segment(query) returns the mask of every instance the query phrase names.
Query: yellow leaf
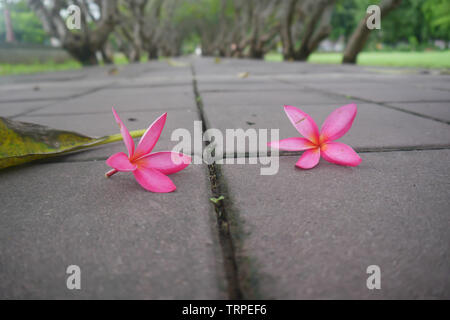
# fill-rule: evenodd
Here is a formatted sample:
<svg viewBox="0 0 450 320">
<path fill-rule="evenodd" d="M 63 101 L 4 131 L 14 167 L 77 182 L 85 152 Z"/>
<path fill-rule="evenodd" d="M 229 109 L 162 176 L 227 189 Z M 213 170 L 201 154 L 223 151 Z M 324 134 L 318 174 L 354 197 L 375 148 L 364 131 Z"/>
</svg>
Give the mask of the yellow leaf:
<svg viewBox="0 0 450 320">
<path fill-rule="evenodd" d="M 6 118 L 0 117 L 0 169 L 25 163 L 35 160 L 48 158 L 71 152 L 85 149 L 104 144 L 122 140 L 122 136 L 118 134 L 97 138 L 83 135 L 75 132 L 59 130 L 36 124 L 23 122 L 14 121 Z M 145 130 L 130 131 L 130 135 L 134 138 L 144 135 Z"/>
<path fill-rule="evenodd" d="M 240 78 L 247 78 L 249 76 L 249 72 L 241 72 L 243 73 L 239 73 L 238 76 Z"/>
<path fill-rule="evenodd" d="M 119 71 L 117 67 L 112 67 L 112 68 L 108 70 L 108 74 L 111 75 L 117 75 Z"/>
<path fill-rule="evenodd" d="M 188 67 L 189 65 L 189 63 L 177 61 L 171 60 L 173 59 L 168 59 L 167 62 L 170 66 L 175 67 Z"/>
</svg>

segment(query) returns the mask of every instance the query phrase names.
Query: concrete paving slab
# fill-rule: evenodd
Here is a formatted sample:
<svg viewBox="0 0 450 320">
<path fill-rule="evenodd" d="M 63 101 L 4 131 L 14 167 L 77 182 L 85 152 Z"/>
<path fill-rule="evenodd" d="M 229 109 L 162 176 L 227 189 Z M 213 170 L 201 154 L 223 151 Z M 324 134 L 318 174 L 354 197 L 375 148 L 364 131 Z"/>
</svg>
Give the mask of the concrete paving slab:
<svg viewBox="0 0 450 320">
<path fill-rule="evenodd" d="M 396 72 L 386 72 L 386 68 L 369 68 L 359 67 L 359 72 L 343 72 L 340 70 L 329 69 L 329 72 L 291 73 L 281 73 L 275 72 L 271 74 L 271 78 L 276 81 L 281 81 L 293 84 L 297 84 L 299 88 L 312 87 L 318 90 L 326 90 L 329 88 L 336 88 L 338 93 L 342 87 L 354 87 L 375 88 L 380 85 L 382 88 L 399 86 L 408 88 L 412 91 L 416 89 L 421 90 L 432 90 L 449 91 L 450 84 L 450 80 L 448 76 L 431 73 L 424 74 L 417 69 L 403 69 L 399 70 L 395 69 Z M 253 74 L 253 78 L 258 77 Z"/>
<path fill-rule="evenodd" d="M 196 109 L 195 99 L 192 86 L 163 87 L 159 88 L 118 88 L 104 89 L 88 95 L 77 98 L 59 102 L 37 111 L 32 115 L 81 114 L 105 112 L 110 112 L 113 105 L 117 110 L 130 111 L 137 111 L 168 110 L 181 109 L 192 110 Z"/>
<path fill-rule="evenodd" d="M 29 83 L 54 82 L 79 81 L 86 78 L 87 74 L 86 70 L 69 70 L 54 72 L 43 73 L 27 74 L 18 75 L 2 76 L 0 79 L 0 84 L 4 85 L 5 84 L 9 85 L 17 83 L 20 84 Z"/>
<path fill-rule="evenodd" d="M 338 141 L 347 143 L 357 150 L 434 146 L 450 146 L 450 127 L 446 124 L 372 104 L 358 104 L 358 113 L 350 131 Z M 205 104 L 204 112 L 208 127 L 223 130 L 241 128 L 245 130 L 250 129 L 279 129 L 280 139 L 301 136 L 291 124 L 284 111 L 282 105 L 263 105 L 257 106 L 245 104 L 245 99 L 242 104 L 216 107 Z M 336 108 L 342 105 L 334 102 L 327 105 L 304 104 L 299 107 L 313 117 L 320 128 L 328 115 Z M 256 154 L 258 146 L 249 149 L 248 142 L 245 147 L 237 149 L 237 153 L 249 152 Z M 276 100 L 277 95 L 279 103 L 283 101 L 284 93 L 272 94 L 272 100 Z"/>
<path fill-rule="evenodd" d="M 388 84 L 391 85 L 395 85 L 403 82 L 407 82 L 412 85 L 426 84 L 431 83 L 436 84 L 440 82 L 440 78 L 434 76 L 420 77 L 409 74 L 408 75 L 384 74 L 370 72 L 358 73 L 328 72 L 330 73 L 288 74 L 273 74 L 273 79 L 301 86 L 307 86 L 313 83 L 315 87 L 324 89 L 335 86 L 344 85 L 352 86 L 354 84 L 359 84 L 363 83 L 368 86 L 380 84 L 384 85 Z"/>
<path fill-rule="evenodd" d="M 38 85 L 31 88 L 24 88 L 19 90 L 13 90 L 6 92 L 1 92 L 0 97 L 0 103 L 4 102 L 25 101 L 51 100 L 68 98 L 82 95 L 82 94 L 90 92 L 96 88 L 73 88 L 69 87 L 59 88 L 42 88 Z"/>
<path fill-rule="evenodd" d="M 210 64 L 206 64 L 196 68 L 196 75 L 197 79 L 200 84 L 206 84 L 224 81 L 237 81 L 239 73 L 248 72 L 248 81 L 262 80 L 271 81 L 275 84 L 278 81 L 289 82 L 304 86 L 313 83 L 322 88 L 335 85 L 344 84 L 379 84 L 386 85 L 406 83 L 422 88 L 439 89 L 447 90 L 449 86 L 447 76 L 432 74 L 423 74 L 417 69 L 405 69 L 367 68 L 359 66 L 349 66 L 317 65 L 297 63 L 293 64 L 289 63 L 253 63 L 246 64 L 244 59 L 244 62 L 239 63 L 232 61 L 226 62 L 223 67 Z"/>
<path fill-rule="evenodd" d="M 0 298 L 5 299 L 204 299 L 224 299 L 222 263 L 211 218 L 214 212 L 208 201 L 208 187 L 205 167 L 196 165 L 170 176 L 178 188 L 176 192 L 167 194 L 150 193 L 141 188 L 134 179 L 132 174 L 120 173 L 106 180 L 103 173 L 109 169 L 104 163 L 85 162 L 87 163 L 41 164 L 11 169 L 0 173 Z M 81 290 L 68 290 L 66 286 L 66 268 L 70 265 L 78 265 L 81 269 Z"/>
<path fill-rule="evenodd" d="M 237 257 L 249 257 L 240 261 L 239 268 L 252 271 L 257 284 L 255 288 L 257 297 L 283 299 L 403 299 L 431 298 L 450 299 L 450 222 L 448 209 L 450 205 L 449 172 L 450 150 L 428 151 L 371 153 L 362 153 L 363 162 L 358 168 L 348 168 L 322 162 L 315 169 L 303 171 L 294 167 L 298 157 L 281 157 L 279 173 L 273 176 L 260 176 L 259 165 L 222 165 L 223 176 L 226 181 L 231 203 L 226 209 L 238 214 L 243 238 Z M 381 290 L 369 290 L 366 286 L 368 275 L 365 270 L 371 265 L 378 265 L 381 269 Z"/>
<path fill-rule="evenodd" d="M 27 113 L 33 111 L 51 104 L 51 102 L 47 101 L 27 101 L 25 102 L 8 102 L 0 103 L 0 116 L 5 117 L 10 117 Z"/>
<path fill-rule="evenodd" d="M 115 81 L 115 87 L 123 89 L 124 88 L 157 88 L 172 87 L 176 89 L 175 87 L 192 87 L 192 79 L 186 75 L 166 76 L 161 76 L 151 75 L 151 76 L 131 78 L 132 79 L 119 79 Z"/>
<path fill-rule="evenodd" d="M 442 120 L 450 123 L 450 102 L 419 102 L 417 103 L 411 102 L 407 103 L 391 103 L 392 106 L 407 110 L 427 116 Z"/>
<path fill-rule="evenodd" d="M 279 81 L 275 81 L 268 79 L 262 79 L 258 78 L 252 79 L 239 79 L 236 75 L 236 79 L 226 80 L 219 80 L 211 81 L 211 79 L 206 79 L 202 80 L 197 83 L 198 88 L 201 93 L 214 92 L 221 92 L 240 91 L 253 92 L 282 91 L 294 91 L 299 89 L 296 84 L 288 83 L 284 83 Z"/>
<path fill-rule="evenodd" d="M 288 105 L 322 104 L 340 104 L 344 105 L 352 102 L 352 100 L 346 98 L 332 97 L 319 93 L 308 91 L 297 89 L 299 90 L 283 91 L 279 93 L 271 91 L 268 92 L 263 90 L 255 92 L 254 91 L 246 92 L 237 91 L 233 92 L 200 92 L 204 104 L 207 108 L 212 107 L 223 107 L 225 112 L 227 107 L 234 106 L 271 106 L 275 108 L 279 106 Z"/>
<path fill-rule="evenodd" d="M 119 65 L 112 65 L 85 67 L 81 69 L 52 72 L 30 74 L 6 76 L 0 77 L 0 85 L 23 84 L 30 83 L 28 84 L 44 83 L 48 82 L 53 83 L 69 82 L 71 81 L 76 82 L 85 81 L 89 82 L 94 80 L 100 82 L 122 79 L 123 78 L 130 79 L 139 77 L 148 73 L 152 73 L 156 76 L 165 74 L 166 76 L 181 75 L 190 76 L 190 67 L 181 68 L 177 67 L 169 67 L 168 62 L 154 61 L 150 63 Z M 175 61 L 187 61 L 187 59 L 172 59 Z"/>
<path fill-rule="evenodd" d="M 42 90 L 43 92 L 50 91 L 55 91 L 59 89 L 67 90 L 68 89 L 75 89 L 80 91 L 84 91 L 89 90 L 96 88 L 102 88 L 112 84 L 116 82 L 116 79 L 107 79 L 103 80 L 95 79 L 87 79 L 83 78 L 79 79 L 71 79 L 64 81 L 47 81 L 43 80 L 41 81 L 37 77 L 35 82 L 25 82 L 1 83 L 0 90 L 0 97 L 5 93 L 13 91 L 22 91 L 26 92 L 33 91 L 38 91 Z"/>
<path fill-rule="evenodd" d="M 405 83 L 399 83 L 395 85 L 391 84 L 370 84 L 360 83 L 349 86 L 348 84 L 335 84 L 331 86 L 324 86 L 320 84 L 312 84 L 309 86 L 326 92 L 330 92 L 345 96 L 355 97 L 375 102 L 426 102 L 450 102 L 450 91 L 438 90 L 427 88 L 421 88 L 417 86 L 412 86 Z"/>
<path fill-rule="evenodd" d="M 314 64 L 298 62 L 267 62 L 259 60 L 249 59 L 220 59 L 220 63 L 215 63 L 215 58 L 204 58 L 194 60 L 193 63 L 197 74 L 229 74 L 248 71 L 252 74 L 258 75 L 267 74 L 291 74 L 328 73 L 332 72 L 347 73 L 365 73 L 368 71 L 358 66 L 344 65 L 334 65 Z"/>
</svg>

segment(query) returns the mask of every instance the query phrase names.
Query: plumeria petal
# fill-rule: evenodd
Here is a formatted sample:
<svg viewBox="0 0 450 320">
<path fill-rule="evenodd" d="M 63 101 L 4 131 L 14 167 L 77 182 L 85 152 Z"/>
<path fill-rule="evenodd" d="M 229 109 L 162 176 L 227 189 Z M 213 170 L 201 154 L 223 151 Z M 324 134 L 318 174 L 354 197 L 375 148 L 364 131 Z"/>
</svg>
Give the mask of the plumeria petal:
<svg viewBox="0 0 450 320">
<path fill-rule="evenodd" d="M 154 192 L 161 193 L 165 193 L 175 191 L 176 187 L 170 179 L 170 178 L 165 175 L 159 171 L 155 169 L 150 168 L 138 167 L 133 173 L 138 183 L 144 188 L 149 191 Z"/>
<path fill-rule="evenodd" d="M 141 138 L 135 153 L 132 159 L 137 159 L 151 152 L 158 140 L 164 127 L 167 116 L 167 113 L 165 113 L 162 115 L 152 123 Z"/>
<path fill-rule="evenodd" d="M 298 131 L 302 135 L 313 143 L 318 144 L 319 142 L 319 131 L 317 125 L 313 119 L 307 114 L 298 108 L 291 106 L 285 105 L 284 109 L 287 115 L 291 122 Z"/>
<path fill-rule="evenodd" d="M 172 174 L 182 170 L 188 166 L 191 162 L 191 157 L 180 153 L 166 151 L 168 152 L 157 152 L 141 158 L 135 162 L 139 167 L 150 168 L 155 169 L 166 175 Z"/>
<path fill-rule="evenodd" d="M 119 125 L 122 136 L 128 152 L 130 159 L 133 155 L 135 147 L 134 142 L 128 130 L 118 115 L 114 108 L 112 108 L 113 113 L 116 121 Z"/>
<path fill-rule="evenodd" d="M 338 142 L 329 142 L 322 145 L 321 148 L 323 158 L 327 161 L 333 163 L 345 166 L 356 166 L 360 164 L 362 160 L 356 152 L 349 146 L 345 144 Z"/>
<path fill-rule="evenodd" d="M 304 152 L 297 162 L 296 166 L 303 169 L 309 169 L 313 168 L 319 163 L 320 157 L 320 148 L 314 148 L 316 149 L 311 149 Z"/>
<path fill-rule="evenodd" d="M 292 137 L 294 138 L 281 139 L 283 140 L 268 142 L 268 146 L 282 150 L 289 151 L 301 151 L 309 149 L 316 147 L 316 145 L 312 143 L 312 142 L 305 138 L 299 137 Z"/>
<path fill-rule="evenodd" d="M 357 113 L 357 108 L 356 104 L 350 104 L 341 107 L 333 111 L 327 118 L 322 126 L 321 130 L 320 141 L 323 142 L 329 141 L 333 141 L 340 138 L 350 129 L 355 118 Z"/>
<path fill-rule="evenodd" d="M 134 171 L 137 167 L 136 165 L 131 163 L 129 160 L 128 156 L 124 153 L 123 152 L 119 152 L 109 157 L 106 161 L 107 165 L 119 171 Z"/>
</svg>

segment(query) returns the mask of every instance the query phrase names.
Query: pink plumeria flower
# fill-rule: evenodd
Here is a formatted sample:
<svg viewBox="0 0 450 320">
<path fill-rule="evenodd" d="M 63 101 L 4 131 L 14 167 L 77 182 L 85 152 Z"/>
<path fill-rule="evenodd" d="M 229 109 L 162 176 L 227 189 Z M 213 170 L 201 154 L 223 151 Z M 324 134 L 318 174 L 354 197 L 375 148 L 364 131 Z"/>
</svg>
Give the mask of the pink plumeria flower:
<svg viewBox="0 0 450 320">
<path fill-rule="evenodd" d="M 358 166 L 362 160 L 354 150 L 349 145 L 333 141 L 343 137 L 351 127 L 357 113 L 357 108 L 356 104 L 350 104 L 341 107 L 333 111 L 327 118 L 322 126 L 320 133 L 317 125 L 313 119 L 307 114 L 298 108 L 291 106 L 284 106 L 285 111 L 292 124 L 303 137 L 294 137 L 268 143 L 269 146 L 278 149 L 288 151 L 301 151 L 306 150 L 298 160 L 296 166 L 303 169 L 310 169 L 316 166 L 319 162 L 321 156 L 329 162 L 345 166 Z"/>
<path fill-rule="evenodd" d="M 113 107 L 112 109 L 115 119 L 118 124 L 126 147 L 128 151 L 128 156 L 123 152 L 116 153 L 107 159 L 106 163 L 114 169 L 106 173 L 107 178 L 120 171 L 127 172 L 133 172 L 135 178 L 142 187 L 149 191 L 162 193 L 175 191 L 176 187 L 170 179 L 166 175 L 172 174 L 182 170 L 190 164 L 191 158 L 185 154 L 167 151 L 163 152 L 150 153 L 156 144 L 161 134 L 167 117 L 167 113 L 165 113 L 153 122 L 141 138 L 136 150 L 134 142 L 129 132 Z"/>
</svg>

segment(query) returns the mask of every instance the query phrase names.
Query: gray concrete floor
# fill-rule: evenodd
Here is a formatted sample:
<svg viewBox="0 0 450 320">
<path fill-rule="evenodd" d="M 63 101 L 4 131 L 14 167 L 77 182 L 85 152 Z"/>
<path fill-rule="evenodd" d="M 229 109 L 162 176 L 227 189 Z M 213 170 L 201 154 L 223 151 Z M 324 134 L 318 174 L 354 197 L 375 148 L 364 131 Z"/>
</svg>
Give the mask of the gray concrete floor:
<svg viewBox="0 0 450 320">
<path fill-rule="evenodd" d="M 108 156 L 125 149 L 121 142 L 66 156 L 50 161 L 29 164 L 0 171 L 0 298 L 99 299 L 113 298 L 188 299 L 264 298 L 277 299 L 341 299 L 450 298 L 450 77 L 435 71 L 351 66 L 335 66 L 222 59 L 219 64 L 209 58 L 185 58 L 192 65 L 175 67 L 163 62 L 121 66 L 117 74 L 110 75 L 107 67 L 33 75 L 0 78 L 0 116 L 98 136 L 118 133 L 110 109 L 114 105 L 130 130 L 145 128 L 163 112 L 168 112 L 167 124 L 155 151 L 172 149 L 176 143 L 169 138 L 174 129 L 185 128 L 194 136 L 194 121 L 204 120 L 205 129 L 280 129 L 280 139 L 299 135 L 285 116 L 282 106 L 286 104 L 302 108 L 321 124 L 328 114 L 337 107 L 352 102 L 358 104 L 358 115 L 351 130 L 341 139 L 356 149 L 363 161 L 359 167 L 349 168 L 332 165 L 322 160 L 314 170 L 303 171 L 293 167 L 301 153 L 281 153 L 279 173 L 272 176 L 260 176 L 260 164 L 194 164 L 171 177 L 178 189 L 172 194 L 154 194 L 141 189 L 131 174 L 121 173 L 107 180 L 102 176 L 108 169 L 105 161 Z M 81 290 L 68 290 L 66 269 L 70 264 L 81 267 Z M 366 285 L 368 265 L 378 265 L 381 270 L 381 290 L 369 290 Z M 228 152 L 227 157 L 244 157 L 247 163 L 260 150 L 246 146 Z M 208 198 L 224 195 L 224 201 L 214 206 Z M 248 72 L 248 78 L 239 78 L 238 73 Z"/>
</svg>

